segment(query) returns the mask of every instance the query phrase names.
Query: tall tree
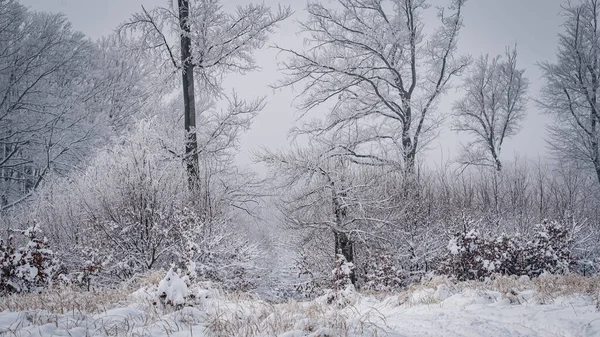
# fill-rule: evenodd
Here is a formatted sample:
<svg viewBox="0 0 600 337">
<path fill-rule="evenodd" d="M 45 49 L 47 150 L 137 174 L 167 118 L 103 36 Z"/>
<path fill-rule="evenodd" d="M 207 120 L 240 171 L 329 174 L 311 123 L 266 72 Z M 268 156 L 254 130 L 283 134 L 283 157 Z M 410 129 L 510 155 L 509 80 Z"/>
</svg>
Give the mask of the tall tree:
<svg viewBox="0 0 600 337">
<path fill-rule="evenodd" d="M 429 5 L 423 0 L 339 0 L 339 6 L 334 8 L 317 1 L 310 1 L 307 6 L 308 18 L 302 25 L 303 32 L 307 34 L 308 49 L 304 51 L 284 48 L 278 48 L 291 57 L 282 64 L 286 78 L 278 83 L 277 87 L 302 84 L 300 108 L 308 110 L 327 102 L 335 102 L 335 106 L 324 122 L 310 124 L 305 132 L 320 133 L 356 124 L 371 135 L 364 138 L 364 143 L 382 145 L 395 149 L 397 160 L 408 173 L 414 170 L 417 152 L 432 138 L 433 131 L 438 124 L 434 114 L 437 102 L 454 77 L 460 74 L 470 61 L 469 57 L 460 57 L 456 55 L 458 35 L 462 24 L 462 11 L 465 0 L 452 0 L 448 10 L 440 8 L 438 16 L 442 24 L 428 36 L 424 32 L 423 12 Z M 373 162 L 384 162 L 371 157 Z"/>
<path fill-rule="evenodd" d="M 507 48 L 504 59 L 499 55 L 491 59 L 489 55 L 481 56 L 476 62 L 475 66 L 470 69 L 463 85 L 465 96 L 454 104 L 453 109 L 455 130 L 469 134 L 475 138 L 464 147 L 460 162 L 464 165 L 471 165 L 490 166 L 500 172 L 502 165 L 500 159 L 500 152 L 505 139 L 516 134 L 520 128 L 520 124 L 525 117 L 525 113 L 527 98 L 528 80 L 523 74 L 525 70 L 517 68 L 517 50 Z"/>
<path fill-rule="evenodd" d="M 550 143 L 555 153 L 561 158 L 567 158 L 574 163 L 585 166 L 593 171 L 600 183 L 600 108 L 598 100 L 600 93 L 600 29 L 599 25 L 600 11 L 600 0 L 585 0 L 576 4 L 570 3 L 563 7 L 562 12 L 565 19 L 564 23 L 565 31 L 559 35 L 557 58 L 555 63 L 545 62 L 540 65 L 546 82 L 539 103 L 545 110 L 549 114 L 555 118 L 555 123 L 550 129 Z"/>
<path fill-rule="evenodd" d="M 218 0 L 178 0 L 178 7 L 174 7 L 172 1 L 170 7 L 158 7 L 149 11 L 142 7 L 142 12 L 134 14 L 132 19 L 122 25 L 120 31 L 136 31 L 142 33 L 138 44 L 140 48 L 157 54 L 172 73 L 182 71 L 183 85 L 185 128 L 186 133 L 185 158 L 190 182 L 194 181 L 198 168 L 196 124 L 196 106 L 195 97 L 201 96 L 205 101 L 197 105 L 208 106 L 224 96 L 222 81 L 225 74 L 233 72 L 243 74 L 258 68 L 252 53 L 263 46 L 269 36 L 274 30 L 277 24 L 291 15 L 290 8 L 281 8 L 273 13 L 265 4 L 238 6 L 234 15 L 224 12 Z M 169 44 L 173 35 L 180 38 L 180 46 Z M 180 53 L 180 60 L 175 56 Z"/>
<path fill-rule="evenodd" d="M 30 12 L 16 1 L 0 1 L 0 178 L 0 209 L 6 209 L 30 195 L 50 172 L 58 170 L 67 170 L 76 165 L 89 149 L 86 145 L 93 137 L 98 116 L 93 116 L 85 107 L 95 94 L 93 81 L 89 69 L 93 46 L 81 33 L 73 31 L 70 24 L 62 15 L 45 13 Z"/>
<path fill-rule="evenodd" d="M 197 146 L 197 142 L 195 130 L 196 124 L 196 116 L 194 90 L 194 66 L 191 55 L 191 34 L 189 20 L 189 0 L 178 0 L 180 32 L 181 50 L 181 62 L 183 66 L 182 75 L 183 94 L 184 104 L 184 125 L 186 133 L 185 150 L 186 164 L 191 187 L 197 177 L 198 161 Z"/>
<path fill-rule="evenodd" d="M 121 136 L 131 128 L 137 118 L 148 111 L 148 107 L 154 107 L 167 89 L 155 84 L 161 79 L 156 73 L 153 59 L 145 56 L 143 52 L 128 48 L 123 44 L 119 36 L 114 33 L 97 41 L 96 51 L 90 66 L 94 69 L 92 78 L 94 85 L 92 89 L 94 94 L 93 99 L 89 100 L 86 109 L 104 119 L 103 132 L 107 138 L 117 135 Z"/>
</svg>

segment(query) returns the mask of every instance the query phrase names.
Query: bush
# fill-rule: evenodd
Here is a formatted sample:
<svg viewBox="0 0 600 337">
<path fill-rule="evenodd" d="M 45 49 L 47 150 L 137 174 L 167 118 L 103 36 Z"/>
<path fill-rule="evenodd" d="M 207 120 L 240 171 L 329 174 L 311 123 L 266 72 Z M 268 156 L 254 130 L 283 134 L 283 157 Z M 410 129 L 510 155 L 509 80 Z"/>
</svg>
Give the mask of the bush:
<svg viewBox="0 0 600 337">
<path fill-rule="evenodd" d="M 332 271 L 334 285 L 337 290 L 344 289 L 353 286 L 352 281 L 352 277 L 355 268 L 353 262 L 348 262 L 343 254 L 336 254 L 336 262 L 335 267 Z"/>
<path fill-rule="evenodd" d="M 476 279 L 481 279 L 493 273 L 496 267 L 497 261 L 491 261 L 485 258 L 490 255 L 489 253 L 490 243 L 481 238 L 478 231 L 472 230 L 465 233 L 460 233 L 451 238 L 448 245 L 449 254 L 447 259 L 442 262 L 440 270 L 444 274 L 451 275 L 462 281 Z"/>
<path fill-rule="evenodd" d="M 17 247 L 15 238 L 12 234 L 6 242 L 0 240 L 0 294 L 31 292 L 40 292 L 52 284 L 52 280 L 58 274 L 59 268 L 59 264 L 52 251 L 48 249 L 48 244 L 46 239 L 40 239 L 36 237 L 36 229 L 33 227 L 23 231 L 13 231 L 14 233 L 21 234 L 27 243 L 23 246 Z"/>
<path fill-rule="evenodd" d="M 259 253 L 257 245 L 247 240 L 246 226 L 237 208 L 245 209 L 245 193 L 241 179 L 250 185 L 251 178 L 230 168 L 233 164 L 226 161 L 223 154 L 213 154 L 209 157 L 203 157 L 198 189 L 189 190 L 186 170 L 176 152 L 167 149 L 183 149 L 183 143 L 169 144 L 172 135 L 166 134 L 172 128 L 157 117 L 140 120 L 131 132 L 116 140 L 112 146 L 98 150 L 85 169 L 73 172 L 67 177 L 48 180 L 35 195 L 19 223 L 35 219 L 49 234 L 50 242 L 59 255 L 68 275 L 67 282 L 85 289 L 114 286 L 148 270 L 167 269 L 176 263 L 181 269 L 193 264 L 199 278 L 222 282 L 225 289 L 246 290 L 254 286 L 255 271 L 254 263 Z"/>
<path fill-rule="evenodd" d="M 571 251 L 572 241 L 568 231 L 557 222 L 549 222 L 545 221 L 540 224 L 536 225 L 536 233 L 533 241 L 528 242 L 527 246 L 524 253 L 525 272 L 530 276 L 538 276 L 545 272 L 556 274 L 564 274 L 573 268 L 575 264 Z"/>
<path fill-rule="evenodd" d="M 482 280 L 496 273 L 504 275 L 526 275 L 530 277 L 536 277 L 545 272 L 555 274 L 563 274 L 571 270 L 574 265 L 574 261 L 571 255 L 571 241 L 568 231 L 556 222 L 544 222 L 535 226 L 536 232 L 533 240 L 526 242 L 516 237 L 511 237 L 503 235 L 492 241 L 482 238 L 479 232 L 474 230 L 464 233 L 459 233 L 450 239 L 448 246 L 449 253 L 440 265 L 439 272 L 455 277 L 459 280 Z"/>
<path fill-rule="evenodd" d="M 383 250 L 376 250 L 373 252 L 370 251 L 362 267 L 361 288 L 367 290 L 375 290 L 379 291 L 396 289 L 403 285 L 405 277 L 404 276 L 401 269 L 397 267 L 392 254 Z"/>
</svg>

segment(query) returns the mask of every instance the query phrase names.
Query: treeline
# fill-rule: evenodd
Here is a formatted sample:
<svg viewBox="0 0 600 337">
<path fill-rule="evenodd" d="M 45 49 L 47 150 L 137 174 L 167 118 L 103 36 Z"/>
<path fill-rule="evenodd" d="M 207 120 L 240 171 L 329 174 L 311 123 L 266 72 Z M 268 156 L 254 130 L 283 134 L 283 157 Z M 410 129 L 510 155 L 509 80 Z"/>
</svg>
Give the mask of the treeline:
<svg viewBox="0 0 600 337">
<path fill-rule="evenodd" d="M 539 241 L 541 224 L 548 223 L 561 228 L 561 243 L 557 251 L 562 268 L 548 267 L 547 272 L 580 272 L 588 275 L 598 273 L 600 231 L 597 183 L 588 171 L 567 167 L 547 166 L 520 160 L 506 164 L 502 171 L 489 170 L 419 169 L 415 180 L 408 180 L 385 169 L 340 162 L 339 158 L 313 162 L 304 154 L 301 162 L 296 162 L 296 172 L 285 179 L 282 170 L 274 170 L 275 191 L 280 192 L 278 205 L 284 217 L 287 230 L 285 234 L 297 237 L 293 250 L 297 250 L 296 262 L 302 276 L 297 285 L 304 290 L 331 287 L 331 265 L 337 249 L 355 268 L 356 286 L 377 289 L 406 286 L 432 273 L 453 275 L 462 278 L 478 279 L 496 272 L 536 276 L 541 270 L 530 273 L 525 271 L 534 254 L 546 252 L 530 246 Z M 516 254 L 517 249 L 522 256 L 526 251 L 530 258 L 520 258 L 518 269 L 514 266 L 489 270 L 483 268 L 483 260 L 491 260 L 490 254 Z M 467 250 L 464 256 L 447 247 L 457 239 Z M 469 263 L 468 273 L 455 271 L 461 263 Z M 292 161 L 289 157 L 282 161 L 287 168 Z M 297 175 L 301 168 L 307 169 L 304 177 Z M 470 251 L 469 242 L 479 246 Z M 516 247 L 504 247 L 507 243 Z"/>
<path fill-rule="evenodd" d="M 541 93 L 531 93 L 524 68 L 519 67 L 516 47 L 499 56 L 461 55 L 458 42 L 463 25 L 465 0 L 452 0 L 438 14 L 436 23 L 423 19 L 430 8 L 425 1 L 341 0 L 338 5 L 310 1 L 301 28 L 304 46 L 275 46 L 282 58 L 276 89 L 296 88 L 298 110 L 320 112 L 311 120 L 304 113 L 291 130 L 292 146 L 286 151 L 259 150 L 254 159 L 269 170 L 266 180 L 236 165 L 242 135 L 267 103 L 264 97 L 244 99 L 246 93 L 228 92 L 223 84 L 227 74 L 242 74 L 260 68 L 254 54 L 292 13 L 291 8 L 249 4 L 229 14 L 214 0 L 181 0 L 176 6 L 158 7 L 136 13 L 110 36 L 95 43 L 74 32 L 64 16 L 30 11 L 14 0 L 0 1 L 0 181 L 2 240 L 0 247 L 1 292 L 37 291 L 57 282 L 88 289 L 131 282 L 148 270 L 170 268 L 220 283 L 225 289 L 275 291 L 281 296 L 308 295 L 350 283 L 364 289 L 388 289 L 407 286 L 431 274 L 446 274 L 459 279 L 481 279 L 496 273 L 536 276 L 544 272 L 596 274 L 599 268 L 600 104 L 600 67 L 596 23 L 600 10 L 600 2 L 589 0 L 564 6 L 564 31 L 560 36 L 556 63 L 542 63 L 544 85 Z M 533 103 L 555 118 L 548 140 L 557 160 L 503 160 L 502 145 L 517 132 Z M 434 140 L 445 118 L 456 132 L 468 133 L 470 140 L 443 168 L 422 166 L 424 149 Z M 450 88 L 461 88 L 464 96 L 457 98 L 448 116 L 437 107 Z"/>
</svg>

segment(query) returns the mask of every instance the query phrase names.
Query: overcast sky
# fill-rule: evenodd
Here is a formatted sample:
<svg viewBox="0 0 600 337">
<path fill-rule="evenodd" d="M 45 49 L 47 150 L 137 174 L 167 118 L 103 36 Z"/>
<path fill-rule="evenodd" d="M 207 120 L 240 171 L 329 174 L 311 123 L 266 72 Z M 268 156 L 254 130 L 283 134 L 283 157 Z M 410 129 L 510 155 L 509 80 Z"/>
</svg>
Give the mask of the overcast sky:
<svg viewBox="0 0 600 337">
<path fill-rule="evenodd" d="M 464 28 L 460 35 L 459 46 L 460 52 L 476 56 L 487 53 L 494 55 L 502 53 L 507 45 L 518 44 L 519 66 L 524 67 L 531 82 L 530 93 L 533 98 L 537 97 L 542 83 L 537 62 L 554 60 L 558 34 L 561 28 L 560 5 L 566 2 L 561 0 L 468 0 L 464 14 Z M 263 68 L 260 72 L 242 76 L 236 76 L 229 79 L 228 86 L 234 86 L 242 96 L 247 97 L 268 95 L 269 104 L 257 119 L 252 129 L 244 138 L 244 149 L 246 153 L 259 146 L 274 148 L 284 147 L 287 142 L 287 133 L 298 114 L 291 105 L 294 94 L 287 90 L 274 92 L 267 87 L 279 77 L 276 62 L 276 51 L 267 49 L 257 53 L 258 64 Z M 95 39 L 112 32 L 115 27 L 143 6 L 147 8 L 166 4 L 169 0 L 19 0 L 32 9 L 64 13 L 72 23 L 74 28 Z M 548 118 L 540 112 L 532 100 L 528 109 L 528 116 L 520 133 L 503 147 L 503 157 L 512 159 L 515 154 L 533 159 L 546 156 L 545 129 Z M 291 19 L 284 23 L 270 41 L 286 47 L 302 48 L 302 38 L 296 35 L 298 28 L 296 21 L 304 17 L 305 0 L 264 0 L 266 4 L 274 6 L 278 4 L 290 5 L 296 13 Z M 428 153 L 429 162 L 439 163 L 442 158 L 446 160 L 456 155 L 456 148 L 461 139 L 447 125 Z M 451 89 L 440 107 L 443 113 L 448 111 L 450 104 L 458 95 Z M 222 0 L 227 7 L 250 2 L 241 0 Z M 450 0 L 432 0 L 432 5 L 443 5 Z M 323 0 L 324 4 L 333 0 Z"/>
</svg>

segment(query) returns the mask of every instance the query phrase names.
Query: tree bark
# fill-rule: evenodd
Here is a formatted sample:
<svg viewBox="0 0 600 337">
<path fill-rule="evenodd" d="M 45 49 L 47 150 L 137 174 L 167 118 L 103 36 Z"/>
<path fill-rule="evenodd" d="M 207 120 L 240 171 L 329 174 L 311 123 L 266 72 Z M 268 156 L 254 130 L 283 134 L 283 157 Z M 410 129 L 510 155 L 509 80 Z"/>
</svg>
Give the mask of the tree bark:
<svg viewBox="0 0 600 337">
<path fill-rule="evenodd" d="M 181 57 L 183 70 L 182 73 L 183 93 L 184 105 L 184 123 L 186 135 L 185 144 L 185 158 L 189 185 L 191 189 L 196 185 L 198 173 L 198 161 L 195 110 L 194 81 L 193 73 L 194 69 L 191 54 L 191 44 L 189 18 L 189 0 L 178 0 L 179 16 L 179 20 L 181 31 L 180 39 L 181 41 Z"/>
<path fill-rule="evenodd" d="M 345 232 L 338 230 L 334 230 L 335 246 L 335 254 L 342 254 L 347 262 L 353 263 L 354 259 L 353 250 L 354 250 L 353 243 Z M 345 220 L 347 216 L 347 208 L 340 199 L 340 197 L 346 197 L 345 193 L 343 191 L 339 196 L 333 191 L 333 200 L 334 212 L 336 220 L 336 224 L 337 228 L 343 228 Z M 350 275 L 350 279 L 353 285 L 357 284 L 356 283 L 356 278 L 355 273 L 353 270 Z"/>
<path fill-rule="evenodd" d="M 348 263 L 349 262 L 354 263 L 354 249 L 353 242 L 350 240 L 345 232 L 334 232 L 335 240 L 335 248 L 336 254 L 342 254 Z M 350 279 L 353 285 L 357 284 L 356 283 L 356 278 L 355 273 L 353 270 L 350 275 Z"/>
</svg>

